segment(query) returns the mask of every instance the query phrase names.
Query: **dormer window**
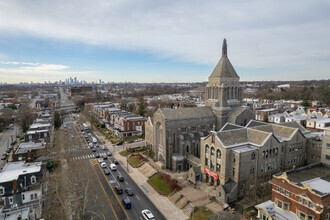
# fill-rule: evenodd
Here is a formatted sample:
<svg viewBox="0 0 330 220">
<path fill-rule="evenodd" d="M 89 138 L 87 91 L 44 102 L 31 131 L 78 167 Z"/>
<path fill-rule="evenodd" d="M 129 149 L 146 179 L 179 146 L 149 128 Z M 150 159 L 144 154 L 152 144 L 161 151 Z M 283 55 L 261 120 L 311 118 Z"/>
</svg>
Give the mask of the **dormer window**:
<svg viewBox="0 0 330 220">
<path fill-rule="evenodd" d="M 35 184 L 36 182 L 36 178 L 37 177 L 33 176 L 31 178 L 31 184 Z"/>
</svg>

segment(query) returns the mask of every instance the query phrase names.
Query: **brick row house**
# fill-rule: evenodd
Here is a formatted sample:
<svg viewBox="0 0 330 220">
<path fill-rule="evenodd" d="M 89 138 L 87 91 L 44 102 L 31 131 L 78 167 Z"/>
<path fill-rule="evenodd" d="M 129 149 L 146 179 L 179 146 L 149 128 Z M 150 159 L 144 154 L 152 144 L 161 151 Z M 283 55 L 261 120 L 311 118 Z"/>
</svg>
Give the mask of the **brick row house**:
<svg viewBox="0 0 330 220">
<path fill-rule="evenodd" d="M 116 107 L 116 104 L 106 103 L 89 103 L 90 109 L 98 119 L 104 123 L 106 128 L 110 130 L 116 137 L 120 138 L 124 138 L 144 135 L 145 131 L 145 125 L 147 118 L 138 115 L 133 113 L 122 110 Z"/>
<path fill-rule="evenodd" d="M 258 218 L 262 220 L 273 220 L 278 219 L 289 220 L 293 219 L 310 220 L 330 220 L 330 166 L 323 164 L 317 163 L 315 164 L 297 169 L 290 170 L 279 174 L 273 175 L 273 179 L 268 182 L 272 185 L 272 199 L 255 206 L 258 210 Z"/>
</svg>

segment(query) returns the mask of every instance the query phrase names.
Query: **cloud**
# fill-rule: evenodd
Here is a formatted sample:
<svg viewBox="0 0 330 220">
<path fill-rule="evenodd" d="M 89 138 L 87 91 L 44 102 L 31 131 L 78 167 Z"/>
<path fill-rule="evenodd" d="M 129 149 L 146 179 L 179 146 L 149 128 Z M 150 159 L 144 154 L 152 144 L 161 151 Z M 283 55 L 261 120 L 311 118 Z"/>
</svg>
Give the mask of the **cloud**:
<svg viewBox="0 0 330 220">
<path fill-rule="evenodd" d="M 319 67 L 320 58 L 330 57 L 330 2 L 325 0 L 298 0 L 286 1 L 284 5 L 275 0 L 271 1 L 256 0 L 252 1 L 221 1 L 217 0 L 209 1 L 190 0 L 182 1 L 171 0 L 167 1 L 139 0 L 141 1 L 117 0 L 106 1 L 102 0 L 56 0 L 52 1 L 32 0 L 20 1 L 0 1 L 0 34 L 28 35 L 36 37 L 82 42 L 89 45 L 101 45 L 113 49 L 136 51 L 144 51 L 160 58 L 168 58 L 193 63 L 214 65 L 220 57 L 222 40 L 225 36 L 228 41 L 228 52 L 234 66 L 245 68 L 268 68 L 292 66 L 312 66 Z"/>
<path fill-rule="evenodd" d="M 0 64 L 21 65 L 18 67 L 0 67 L 0 77 L 2 82 L 9 82 L 7 83 L 16 82 L 28 82 L 32 80 L 41 81 L 39 80 L 46 81 L 50 80 L 53 81 L 58 80 L 62 80 L 68 77 L 68 70 L 71 75 L 78 75 L 83 78 L 90 81 L 95 80 L 94 76 L 98 74 L 94 71 L 72 71 L 68 66 L 55 64 L 43 64 L 28 62 L 6 61 L 2 61 Z"/>
</svg>

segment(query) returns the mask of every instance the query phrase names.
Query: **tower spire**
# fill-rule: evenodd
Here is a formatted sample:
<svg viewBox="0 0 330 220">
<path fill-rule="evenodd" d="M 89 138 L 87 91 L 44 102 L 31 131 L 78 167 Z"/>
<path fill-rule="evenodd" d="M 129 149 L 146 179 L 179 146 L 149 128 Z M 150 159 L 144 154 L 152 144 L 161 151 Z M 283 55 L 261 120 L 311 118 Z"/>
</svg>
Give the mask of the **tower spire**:
<svg viewBox="0 0 330 220">
<path fill-rule="evenodd" d="M 226 38 L 224 38 L 222 48 L 222 56 L 227 56 L 227 47 Z"/>
</svg>

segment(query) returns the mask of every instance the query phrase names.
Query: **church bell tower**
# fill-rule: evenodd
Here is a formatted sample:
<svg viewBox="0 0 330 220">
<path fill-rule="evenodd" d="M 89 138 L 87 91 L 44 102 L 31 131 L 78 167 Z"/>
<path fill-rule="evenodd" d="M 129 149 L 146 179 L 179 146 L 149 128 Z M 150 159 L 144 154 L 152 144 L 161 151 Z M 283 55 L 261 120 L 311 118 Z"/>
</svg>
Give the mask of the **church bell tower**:
<svg viewBox="0 0 330 220">
<path fill-rule="evenodd" d="M 228 58 L 227 51 L 227 43 L 225 38 L 222 46 L 222 55 L 220 59 L 209 78 L 208 83 L 205 89 L 205 94 L 206 106 L 210 106 L 217 115 L 217 131 L 227 122 L 226 116 L 232 109 L 241 105 L 242 97 L 242 88 L 239 82 L 240 77 L 237 74 L 234 68 Z"/>
</svg>

